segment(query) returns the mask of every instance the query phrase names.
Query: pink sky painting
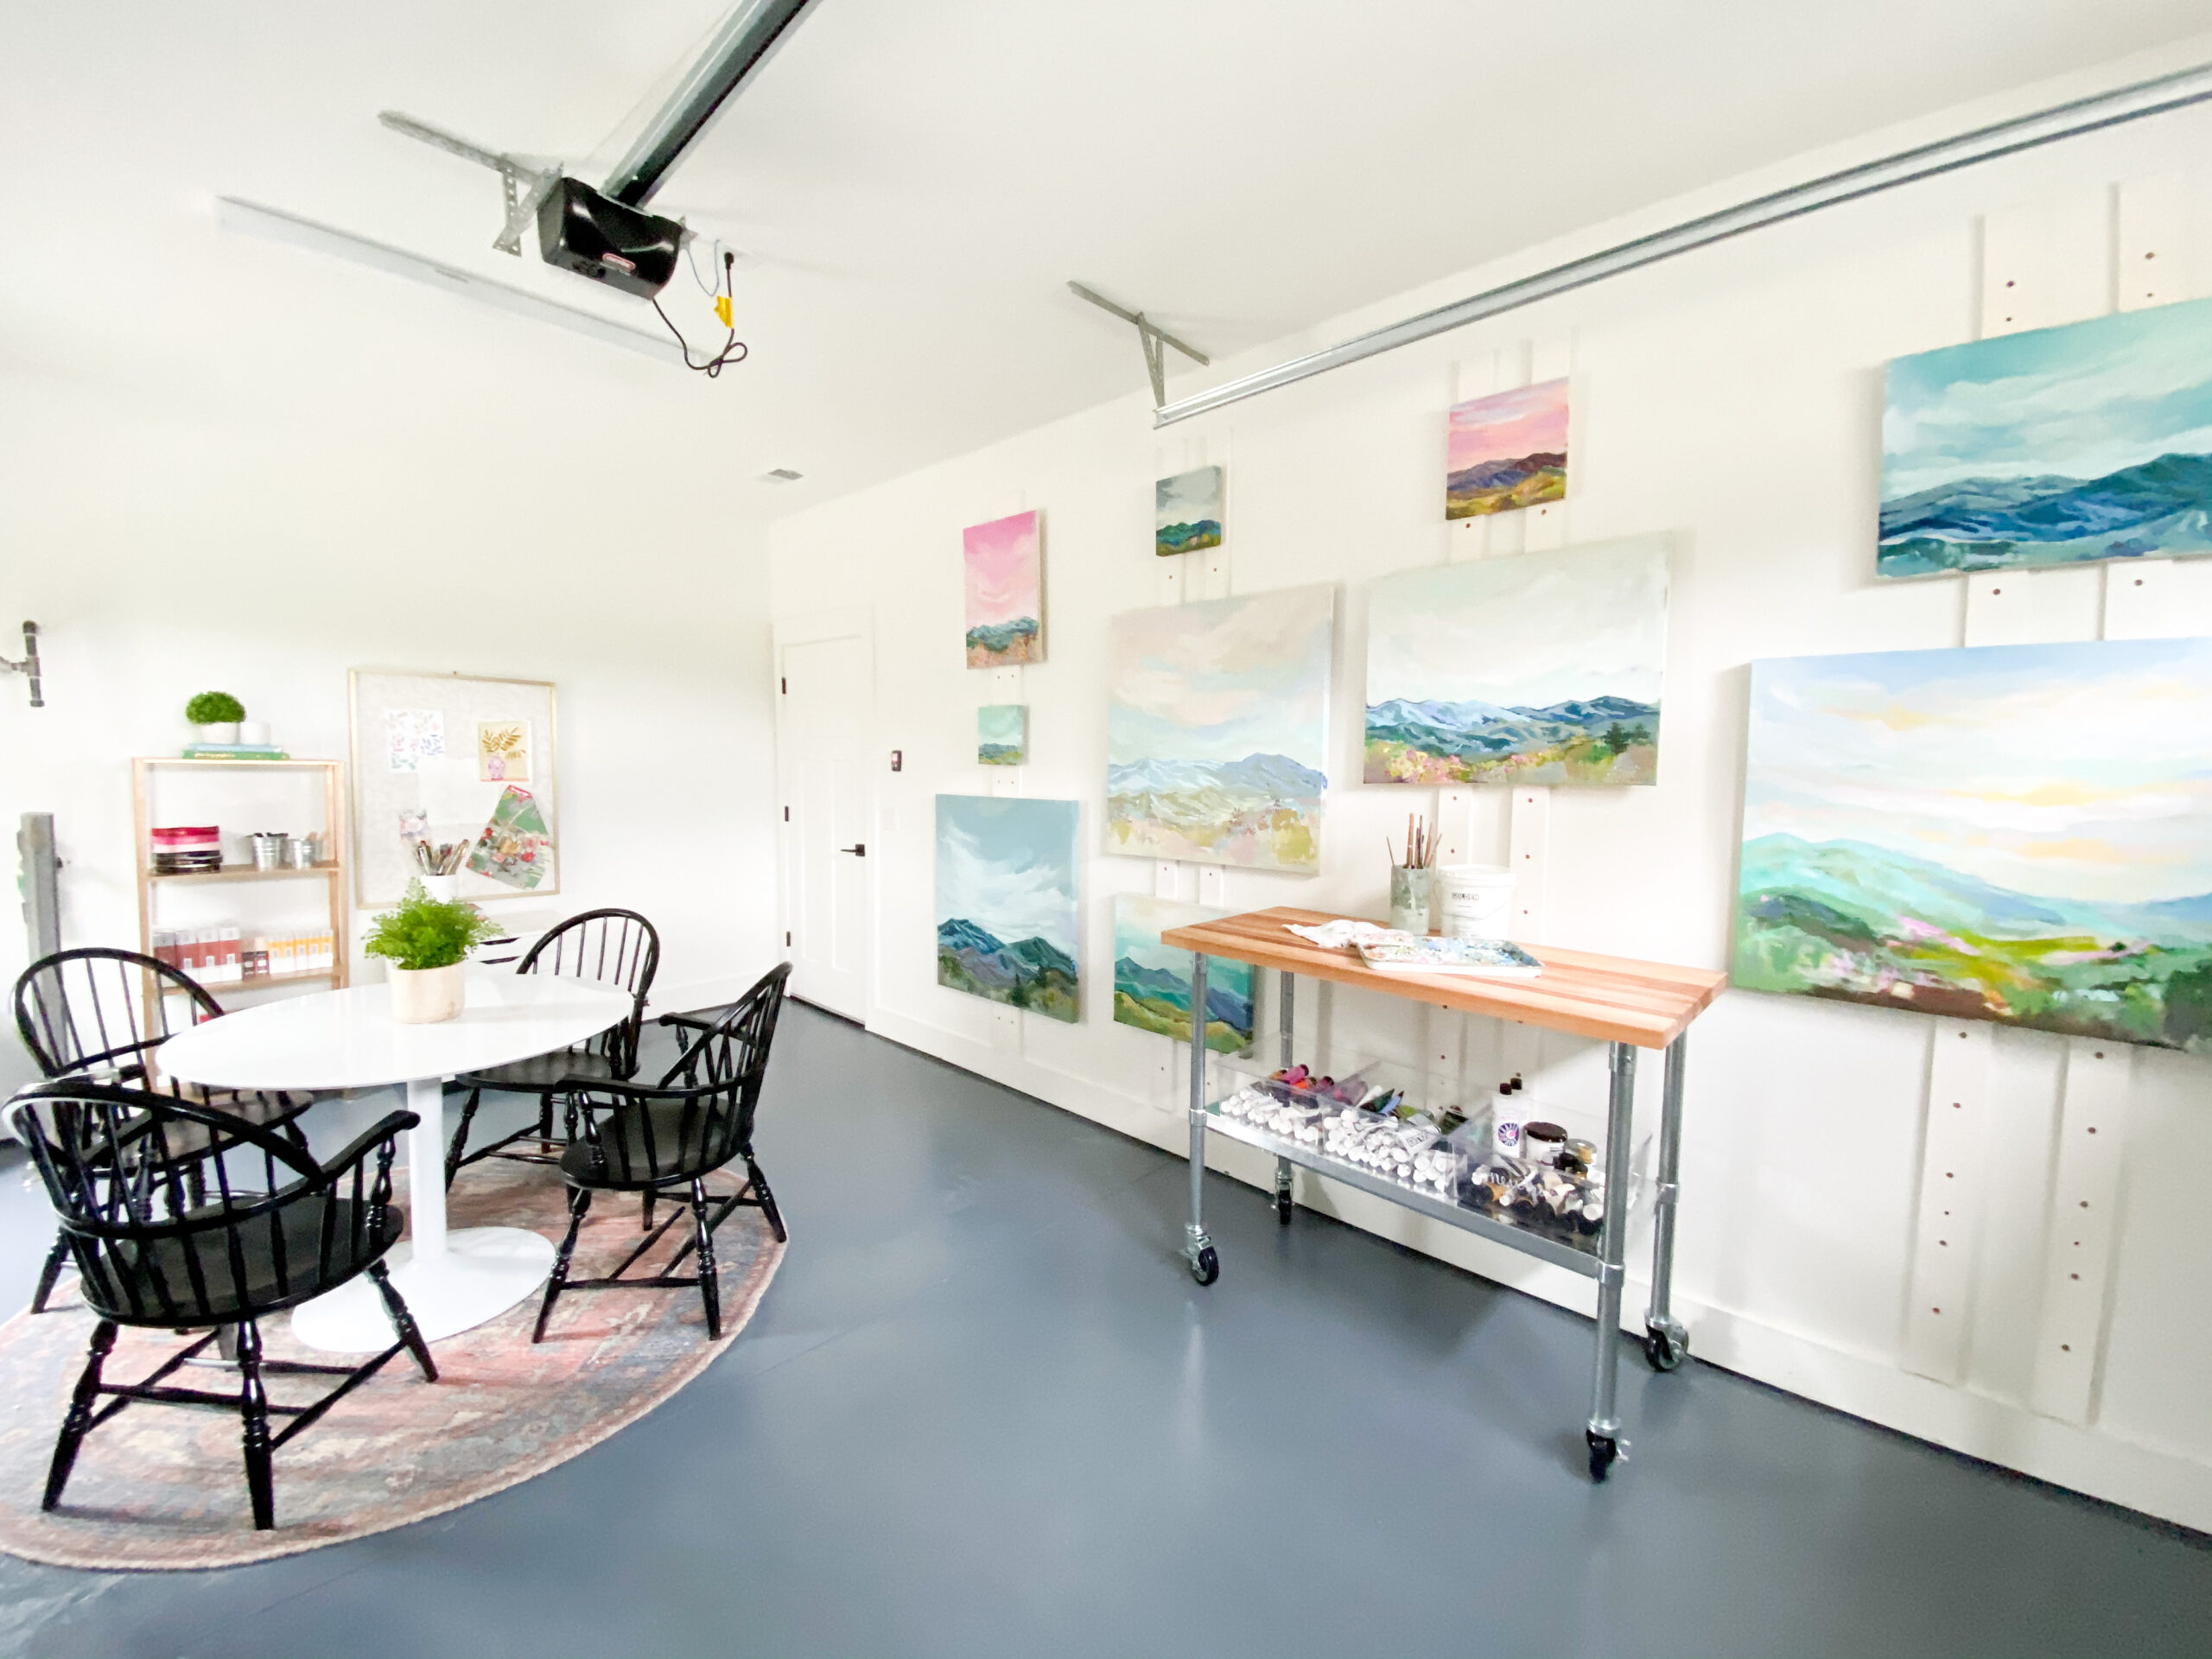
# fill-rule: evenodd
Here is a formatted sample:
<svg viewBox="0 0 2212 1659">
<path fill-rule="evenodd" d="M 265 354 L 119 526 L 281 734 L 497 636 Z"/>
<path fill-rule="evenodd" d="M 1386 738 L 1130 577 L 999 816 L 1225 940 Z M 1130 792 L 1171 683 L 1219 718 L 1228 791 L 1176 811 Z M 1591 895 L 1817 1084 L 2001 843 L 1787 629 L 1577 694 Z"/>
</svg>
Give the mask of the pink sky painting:
<svg viewBox="0 0 2212 1659">
<path fill-rule="evenodd" d="M 1447 471 L 1453 474 L 1485 461 L 1520 458 L 1540 453 L 1564 454 L 1567 443 L 1568 380 L 1562 378 L 1458 404 L 1450 412 Z"/>
<path fill-rule="evenodd" d="M 1041 555 L 1038 512 L 1034 510 L 965 529 L 963 532 L 964 568 L 968 642 L 971 666 L 995 665 L 1009 662 L 1041 660 Z M 1013 637 L 1010 626 L 1027 622 L 1025 637 Z"/>
</svg>

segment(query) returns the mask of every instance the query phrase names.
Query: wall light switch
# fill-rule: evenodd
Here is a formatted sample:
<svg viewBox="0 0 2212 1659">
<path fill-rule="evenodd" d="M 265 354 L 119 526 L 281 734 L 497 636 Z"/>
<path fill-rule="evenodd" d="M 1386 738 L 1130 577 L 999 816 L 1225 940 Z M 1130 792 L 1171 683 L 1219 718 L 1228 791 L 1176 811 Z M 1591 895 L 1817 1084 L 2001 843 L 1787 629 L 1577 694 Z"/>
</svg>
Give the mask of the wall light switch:
<svg viewBox="0 0 2212 1659">
<path fill-rule="evenodd" d="M 903 749 L 895 749 L 891 751 L 890 769 L 894 773 L 900 772 L 903 769 Z"/>
</svg>

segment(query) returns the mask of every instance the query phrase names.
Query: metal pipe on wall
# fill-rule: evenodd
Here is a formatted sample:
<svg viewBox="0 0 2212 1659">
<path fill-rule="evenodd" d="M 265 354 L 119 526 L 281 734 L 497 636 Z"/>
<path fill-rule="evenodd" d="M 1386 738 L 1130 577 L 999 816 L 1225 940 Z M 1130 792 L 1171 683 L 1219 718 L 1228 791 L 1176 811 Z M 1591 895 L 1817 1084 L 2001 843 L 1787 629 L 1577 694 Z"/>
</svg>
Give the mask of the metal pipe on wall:
<svg viewBox="0 0 2212 1659">
<path fill-rule="evenodd" d="M 1431 337 L 1746 232 L 1954 170 L 2212 99 L 2212 63 L 2075 100 L 1856 166 L 1641 237 L 1160 406 L 1155 412 L 1155 427 L 1167 426 Z"/>
</svg>

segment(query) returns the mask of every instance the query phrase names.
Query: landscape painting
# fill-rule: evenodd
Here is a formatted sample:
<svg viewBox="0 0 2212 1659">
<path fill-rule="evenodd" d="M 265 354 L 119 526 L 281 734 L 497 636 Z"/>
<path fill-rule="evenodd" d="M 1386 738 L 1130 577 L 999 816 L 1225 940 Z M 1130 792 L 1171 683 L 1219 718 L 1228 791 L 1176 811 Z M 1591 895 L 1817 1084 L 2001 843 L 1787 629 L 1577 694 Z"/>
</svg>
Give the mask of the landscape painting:
<svg viewBox="0 0 2212 1659">
<path fill-rule="evenodd" d="M 1077 802 L 940 795 L 937 798 L 936 906 L 938 984 L 1071 1024 L 1079 1019 Z"/>
<path fill-rule="evenodd" d="M 1327 707 L 1332 653 L 1334 588 L 1322 586 L 1124 613 L 1109 628 L 1106 850 L 1110 853 L 1309 873 L 1316 871 L 1326 779 Z"/>
<path fill-rule="evenodd" d="M 2212 300 L 2180 303 L 1999 337 L 1893 359 L 1886 366 L 1878 575 L 1892 577 L 2132 557 L 2159 557 L 2212 553 Z"/>
<path fill-rule="evenodd" d="M 1211 465 L 1156 481 L 1155 491 L 1155 553 L 1161 557 L 1220 546 L 1224 506 L 1224 468 Z"/>
<path fill-rule="evenodd" d="M 1567 481 L 1569 381 L 1561 378 L 1457 404 L 1449 412 L 1446 518 L 1453 519 L 1497 513 L 1565 499 Z"/>
<path fill-rule="evenodd" d="M 1162 931 L 1218 918 L 1224 912 L 1144 896 L 1118 895 L 1114 899 L 1115 1021 L 1191 1042 L 1192 952 L 1162 945 Z M 1255 1037 L 1252 966 L 1226 958 L 1210 957 L 1206 1001 L 1206 1046 L 1216 1052 L 1236 1053 L 1249 1047 Z"/>
<path fill-rule="evenodd" d="M 1378 581 L 1370 593 L 1363 780 L 1370 784 L 1641 785 L 1656 784 L 1668 600 L 1668 547 L 1662 537 L 1643 537 L 1572 550 L 1468 562 L 1415 570 Z"/>
<path fill-rule="evenodd" d="M 970 527 L 963 531 L 968 665 L 972 668 L 1001 666 L 1044 661 L 1040 514 L 1034 510 Z"/>
<path fill-rule="evenodd" d="M 1754 664 L 1732 979 L 1737 985 L 2178 1049 L 2212 1051 L 2212 639 L 2178 639 L 1986 647 L 1789 659 Z"/>
<path fill-rule="evenodd" d="M 977 760 L 982 765 L 1020 766 L 1027 760 L 1027 708 L 1023 704 L 998 704 L 981 706 L 977 712 L 978 742 Z"/>
</svg>

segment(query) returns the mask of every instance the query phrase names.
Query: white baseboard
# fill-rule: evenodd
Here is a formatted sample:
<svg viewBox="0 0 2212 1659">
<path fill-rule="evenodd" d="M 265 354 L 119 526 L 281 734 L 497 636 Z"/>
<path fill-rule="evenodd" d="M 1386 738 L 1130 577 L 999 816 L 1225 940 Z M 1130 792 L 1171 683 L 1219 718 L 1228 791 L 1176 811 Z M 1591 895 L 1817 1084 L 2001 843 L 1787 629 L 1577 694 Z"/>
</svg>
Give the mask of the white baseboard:
<svg viewBox="0 0 2212 1659">
<path fill-rule="evenodd" d="M 2212 1465 L 2184 1453 L 2038 1415 L 2024 1406 L 1907 1373 L 1880 1355 L 1848 1352 L 1725 1309 L 1678 1298 L 1673 1312 L 1690 1327 L 1692 1351 L 1698 1358 L 1834 1409 L 2073 1491 L 2199 1530 L 2212 1531 Z M 1187 1156 L 1187 1122 L 1180 1109 L 1170 1112 L 897 1012 L 878 1008 L 868 1022 L 871 1033 L 1052 1104 L 1170 1153 Z M 1596 1300 L 1592 1281 L 1368 1195 L 1299 1172 L 1300 1204 L 1503 1284 L 1591 1317 Z M 1273 1191 L 1273 1160 L 1255 1149 L 1216 1138 L 1210 1142 L 1207 1166 L 1263 1191 Z M 1648 1228 L 1631 1235 L 1630 1282 L 1624 1303 L 1623 1328 L 1641 1333 L 1649 1282 L 1636 1268 L 1649 1250 Z"/>
</svg>

